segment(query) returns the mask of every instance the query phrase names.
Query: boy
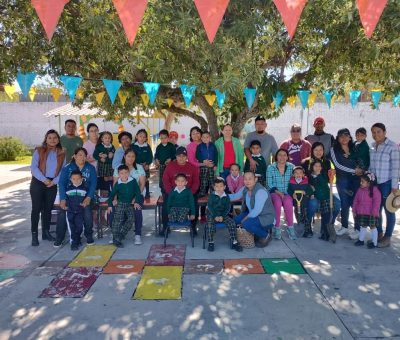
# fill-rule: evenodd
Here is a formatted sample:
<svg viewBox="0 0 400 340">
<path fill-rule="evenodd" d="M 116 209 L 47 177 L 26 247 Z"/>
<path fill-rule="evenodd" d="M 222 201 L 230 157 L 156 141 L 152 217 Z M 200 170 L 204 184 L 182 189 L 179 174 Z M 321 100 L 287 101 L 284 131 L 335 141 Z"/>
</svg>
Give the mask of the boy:
<svg viewBox="0 0 400 340">
<path fill-rule="evenodd" d="M 84 208 L 82 203 L 87 196 L 87 190 L 83 178 L 81 171 L 77 170 L 73 170 L 70 175 L 70 180 L 66 188 L 67 221 L 68 228 L 70 232 L 70 236 L 71 250 L 78 250 L 81 240 L 80 240 L 83 229 L 84 221 Z"/>
<path fill-rule="evenodd" d="M 175 187 L 168 196 L 168 201 L 167 205 L 168 217 L 169 222 L 176 222 L 180 223 L 184 222 L 188 220 L 188 216 L 192 222 L 195 218 L 195 206 L 194 197 L 191 190 L 187 189 L 186 186 L 188 182 L 185 174 L 181 173 L 177 173 L 175 180 Z"/>
<path fill-rule="evenodd" d="M 356 130 L 356 142 L 354 146 L 354 151 L 351 155 L 350 157 L 356 160 L 357 164 L 357 166 L 363 169 L 364 170 L 368 170 L 370 163 L 370 148 L 366 140 L 367 134 L 366 129 L 362 127 Z"/>
<path fill-rule="evenodd" d="M 222 177 L 217 177 L 214 181 L 214 192 L 210 195 L 208 199 L 207 210 L 207 224 L 206 224 L 208 239 L 208 251 L 214 251 L 214 245 L 215 223 L 225 223 L 229 231 L 231 242 L 232 240 L 233 249 L 239 252 L 243 250 L 242 246 L 238 243 L 237 238 L 236 229 L 236 225 L 234 221 L 229 215 L 231 205 L 229 197 L 226 195 L 225 190 L 226 187 L 225 182 Z"/>
<path fill-rule="evenodd" d="M 202 163 L 200 167 L 200 184 L 199 197 L 203 197 L 207 195 L 210 189 L 212 189 L 212 185 L 215 178 L 215 174 L 216 166 L 218 162 L 218 153 L 214 143 L 211 142 L 211 136 L 209 132 L 204 131 L 201 138 L 202 142 L 197 146 L 196 153 L 196 158 L 200 164 Z"/>
<path fill-rule="evenodd" d="M 255 172 L 255 174 L 260 184 L 265 187 L 266 185 L 266 175 L 267 167 L 266 162 L 264 158 L 261 154 L 261 145 L 260 141 L 256 140 L 253 140 L 250 144 L 250 148 L 252 159 L 256 161 L 258 163 Z M 250 171 L 250 162 L 247 158 L 246 160 L 244 170 L 244 172 Z"/>
<path fill-rule="evenodd" d="M 108 213 L 112 213 L 112 206 L 115 206 L 115 211 L 112 224 L 113 244 L 121 249 L 123 245 L 121 241 L 126 235 L 135 221 L 134 213 L 134 209 L 141 209 L 140 203 L 141 197 L 140 189 L 135 179 L 129 176 L 129 168 L 125 165 L 120 165 L 118 168 L 118 173 L 119 179 L 113 188 L 108 201 Z M 118 197 L 114 199 L 116 195 Z"/>
<path fill-rule="evenodd" d="M 169 134 L 167 130 L 164 129 L 159 132 L 159 138 L 161 143 L 157 146 L 156 151 L 154 157 L 154 161 L 155 165 L 159 168 L 159 186 L 163 194 L 164 192 L 163 186 L 162 179 L 165 168 L 167 164 L 176 158 L 176 149 L 174 145 L 168 141 L 169 139 Z"/>
<path fill-rule="evenodd" d="M 169 142 L 173 144 L 175 146 L 176 150 L 179 146 L 177 143 L 179 137 L 177 132 L 175 131 L 171 131 L 169 134 Z"/>
</svg>

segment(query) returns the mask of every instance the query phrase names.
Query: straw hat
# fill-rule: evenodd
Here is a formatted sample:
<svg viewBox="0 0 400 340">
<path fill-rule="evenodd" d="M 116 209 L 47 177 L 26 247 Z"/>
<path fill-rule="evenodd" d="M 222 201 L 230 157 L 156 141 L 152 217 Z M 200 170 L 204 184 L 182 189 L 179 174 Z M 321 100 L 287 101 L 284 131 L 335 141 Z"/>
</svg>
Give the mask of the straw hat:
<svg viewBox="0 0 400 340">
<path fill-rule="evenodd" d="M 386 204 L 386 209 L 390 212 L 395 213 L 400 207 L 400 190 L 397 190 L 394 194 L 393 192 L 387 197 L 386 201 L 385 206 Z"/>
</svg>

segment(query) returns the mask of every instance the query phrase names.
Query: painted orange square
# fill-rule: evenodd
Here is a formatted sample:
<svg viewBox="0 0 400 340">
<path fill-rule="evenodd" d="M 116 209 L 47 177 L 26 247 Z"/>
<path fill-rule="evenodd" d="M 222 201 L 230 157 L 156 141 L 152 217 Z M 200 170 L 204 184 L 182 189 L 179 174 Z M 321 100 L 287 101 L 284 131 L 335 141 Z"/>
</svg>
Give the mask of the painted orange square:
<svg viewBox="0 0 400 340">
<path fill-rule="evenodd" d="M 223 270 L 227 273 L 236 274 L 236 273 L 243 274 L 264 274 L 265 272 L 259 260 L 257 259 L 232 259 L 230 260 L 224 260 L 224 264 L 225 270 Z"/>
<path fill-rule="evenodd" d="M 107 266 L 104 268 L 103 273 L 106 274 L 121 274 L 136 273 L 140 273 L 142 270 L 144 266 L 145 262 L 144 260 L 113 260 L 108 262 Z"/>
</svg>

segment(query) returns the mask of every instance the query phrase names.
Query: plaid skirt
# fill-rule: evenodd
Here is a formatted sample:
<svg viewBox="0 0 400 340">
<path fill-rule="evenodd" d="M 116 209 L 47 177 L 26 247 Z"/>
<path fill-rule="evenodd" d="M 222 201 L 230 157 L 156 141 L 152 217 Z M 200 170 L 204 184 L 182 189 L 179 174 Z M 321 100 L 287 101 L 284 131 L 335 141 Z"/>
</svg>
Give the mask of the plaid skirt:
<svg viewBox="0 0 400 340">
<path fill-rule="evenodd" d="M 181 207 L 172 207 L 169 212 L 168 214 L 168 218 L 169 222 L 177 222 L 181 223 L 187 221 L 188 221 L 188 217 L 190 210 L 189 208 Z"/>
<path fill-rule="evenodd" d="M 378 224 L 378 217 L 376 217 L 368 215 L 356 215 L 356 224 L 362 227 L 368 227 L 375 228 Z"/>
<path fill-rule="evenodd" d="M 329 213 L 330 211 L 330 200 L 319 200 L 319 210 L 321 214 Z"/>
<path fill-rule="evenodd" d="M 113 172 L 112 163 L 107 162 L 103 162 L 99 161 L 98 164 L 97 171 L 98 177 L 108 177 L 113 176 Z"/>
<path fill-rule="evenodd" d="M 163 176 L 166 166 L 165 164 L 160 164 L 159 169 L 159 186 L 162 191 L 163 191 Z"/>
</svg>

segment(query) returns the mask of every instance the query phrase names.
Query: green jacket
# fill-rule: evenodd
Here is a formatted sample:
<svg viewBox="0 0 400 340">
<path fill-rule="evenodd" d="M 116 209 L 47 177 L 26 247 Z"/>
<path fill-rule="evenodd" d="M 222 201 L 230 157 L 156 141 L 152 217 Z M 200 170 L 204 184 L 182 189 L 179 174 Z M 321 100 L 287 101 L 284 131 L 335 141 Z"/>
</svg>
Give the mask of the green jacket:
<svg viewBox="0 0 400 340">
<path fill-rule="evenodd" d="M 109 148 L 107 148 L 102 144 L 98 144 L 95 148 L 94 152 L 93 153 L 93 157 L 96 161 L 100 161 L 100 157 L 99 154 L 101 153 L 105 153 L 107 156 L 105 160 L 105 163 L 110 164 L 112 164 L 113 157 L 111 158 L 109 158 L 108 153 L 111 152 L 114 154 L 115 154 L 115 148 L 112 144 Z"/>
<path fill-rule="evenodd" d="M 172 143 L 168 142 L 164 147 L 164 145 L 160 143 L 156 148 L 156 153 L 155 151 L 154 159 L 158 159 L 161 165 L 164 165 L 167 159 L 174 160 L 176 157 L 176 149 L 174 145 Z"/>
<path fill-rule="evenodd" d="M 190 215 L 195 215 L 195 206 L 194 197 L 190 189 L 186 188 L 180 193 L 174 189 L 168 195 L 167 210 L 169 214 L 171 208 L 175 207 L 184 208 L 189 208 L 190 210 Z"/>
<path fill-rule="evenodd" d="M 240 169 L 240 171 L 243 171 L 244 154 L 244 150 L 242 145 L 239 139 L 235 137 L 232 137 L 232 141 L 235 154 L 235 162 L 239 165 Z M 218 153 L 218 161 L 216 173 L 219 176 L 220 173 L 223 172 L 224 157 L 224 139 L 225 138 L 221 137 L 215 141 L 215 145 L 217 149 Z"/>
<path fill-rule="evenodd" d="M 112 203 L 115 196 L 117 195 L 118 202 L 127 203 L 131 203 L 134 198 L 136 203 L 141 203 L 142 199 L 141 192 L 140 194 L 140 189 L 135 179 L 129 177 L 127 182 L 123 182 L 119 180 L 114 186 L 110 194 L 108 201 L 108 206 L 112 208 Z"/>
<path fill-rule="evenodd" d="M 135 151 L 136 155 L 136 162 L 139 164 L 147 163 L 145 164 L 150 165 L 153 161 L 153 156 L 152 151 L 149 145 L 146 142 L 146 146 L 139 146 L 139 145 L 135 143 L 131 145 L 131 148 Z"/>
<path fill-rule="evenodd" d="M 261 175 L 261 176 L 264 180 L 266 177 L 267 167 L 266 162 L 263 156 L 253 156 L 252 154 L 252 159 L 256 161 L 258 164 L 256 168 L 255 174 Z M 244 169 L 244 173 L 245 172 L 250 170 L 250 163 L 248 159 L 246 158 Z"/>
<path fill-rule="evenodd" d="M 310 185 L 314 188 L 314 195 L 316 199 L 321 200 L 329 200 L 330 196 L 330 192 L 329 183 L 328 177 L 323 173 L 321 173 L 321 174 L 315 177 L 312 175 L 310 175 L 309 180 Z"/>
<path fill-rule="evenodd" d="M 230 211 L 231 205 L 229 197 L 225 194 L 221 197 L 219 196 L 214 192 L 209 196 L 208 201 L 207 208 L 210 216 L 213 218 L 223 216 L 221 217 L 226 217 Z"/>
</svg>

